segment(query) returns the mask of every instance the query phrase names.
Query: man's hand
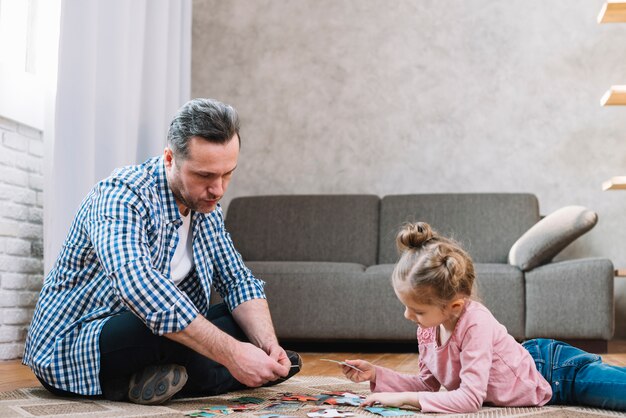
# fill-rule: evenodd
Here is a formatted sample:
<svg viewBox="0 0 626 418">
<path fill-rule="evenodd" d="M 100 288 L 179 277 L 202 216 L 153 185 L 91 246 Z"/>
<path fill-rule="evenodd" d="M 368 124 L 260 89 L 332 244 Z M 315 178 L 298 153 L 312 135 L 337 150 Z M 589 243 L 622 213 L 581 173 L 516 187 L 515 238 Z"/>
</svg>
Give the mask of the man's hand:
<svg viewBox="0 0 626 418">
<path fill-rule="evenodd" d="M 277 348 L 270 348 L 271 355 L 264 350 L 252 344 L 239 341 L 220 330 L 199 314 L 184 330 L 174 333 L 165 334 L 166 337 L 185 345 L 225 366 L 237 380 L 247 386 L 256 387 L 287 375 L 288 371 L 284 364 L 286 355 Z M 272 347 L 271 343 L 268 347 Z"/>
<path fill-rule="evenodd" d="M 371 406 L 377 403 L 387 406 L 396 407 L 400 407 L 405 405 L 420 408 L 419 399 L 419 393 L 415 392 L 381 392 L 369 395 L 361 404 L 361 406 Z"/>
<path fill-rule="evenodd" d="M 252 343 L 244 343 L 223 332 L 199 314 L 184 330 L 164 335 L 169 338 L 193 349 L 199 353 L 225 366 L 238 381 L 249 387 L 256 387 L 288 375 L 291 365 L 290 361 L 285 352 L 277 342 L 266 301 L 262 299 L 255 299 L 239 304 L 232 313 L 235 320 L 241 327 L 249 338 Z"/>
<path fill-rule="evenodd" d="M 352 365 L 361 370 L 360 372 L 354 369 L 344 365 L 342 365 L 342 371 L 346 377 L 352 381 L 357 383 L 365 381 L 375 382 L 376 374 L 375 366 L 368 362 L 363 360 L 345 360 L 345 363 Z"/>
<path fill-rule="evenodd" d="M 239 343 L 232 354 L 233 356 L 231 361 L 224 365 L 238 381 L 249 387 L 257 387 L 274 380 L 287 375 L 288 369 L 285 373 L 285 366 L 259 348 L 252 344 L 248 343 Z"/>
<path fill-rule="evenodd" d="M 270 345 L 264 349 L 271 358 L 277 361 L 280 365 L 284 366 L 284 372 L 280 377 L 286 377 L 289 372 L 292 365 L 284 349 L 277 343 Z"/>
</svg>

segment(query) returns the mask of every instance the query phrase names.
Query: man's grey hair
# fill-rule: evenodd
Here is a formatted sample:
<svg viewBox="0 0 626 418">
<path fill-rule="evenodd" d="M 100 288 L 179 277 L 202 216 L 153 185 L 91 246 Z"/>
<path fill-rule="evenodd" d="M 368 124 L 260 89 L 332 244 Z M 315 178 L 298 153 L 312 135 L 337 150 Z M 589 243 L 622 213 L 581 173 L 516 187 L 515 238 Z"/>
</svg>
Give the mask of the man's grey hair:
<svg viewBox="0 0 626 418">
<path fill-rule="evenodd" d="M 236 134 L 239 142 L 239 118 L 235 108 L 213 99 L 197 98 L 191 100 L 182 106 L 170 124 L 167 141 L 175 156 L 184 159 L 188 159 L 188 142 L 190 138 L 197 136 L 214 143 L 225 144 Z"/>
</svg>

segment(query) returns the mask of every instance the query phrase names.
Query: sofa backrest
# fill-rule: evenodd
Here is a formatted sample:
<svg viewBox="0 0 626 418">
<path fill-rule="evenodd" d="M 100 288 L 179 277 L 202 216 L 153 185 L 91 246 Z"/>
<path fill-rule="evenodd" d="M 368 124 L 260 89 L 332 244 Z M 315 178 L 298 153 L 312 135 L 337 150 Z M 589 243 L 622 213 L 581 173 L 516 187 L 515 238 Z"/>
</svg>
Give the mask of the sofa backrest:
<svg viewBox="0 0 626 418">
<path fill-rule="evenodd" d="M 450 194 L 414 194 L 385 196 L 381 202 L 379 255 L 378 264 L 395 263 L 399 257 L 395 243 L 395 237 L 403 223 L 422 221 L 429 223 L 435 230 L 445 236 L 451 237 L 460 242 L 476 263 L 506 263 L 510 248 L 518 238 L 540 219 L 537 197 L 531 194 L 489 193 L 480 193 L 470 194 L 452 193 Z"/>
<path fill-rule="evenodd" d="M 359 263 L 368 266 L 376 263 L 378 242 L 380 197 L 373 195 L 286 195 L 282 196 L 255 196 L 234 198 L 227 209 L 225 224 L 238 250 L 246 261 L 315 261 Z"/>
</svg>

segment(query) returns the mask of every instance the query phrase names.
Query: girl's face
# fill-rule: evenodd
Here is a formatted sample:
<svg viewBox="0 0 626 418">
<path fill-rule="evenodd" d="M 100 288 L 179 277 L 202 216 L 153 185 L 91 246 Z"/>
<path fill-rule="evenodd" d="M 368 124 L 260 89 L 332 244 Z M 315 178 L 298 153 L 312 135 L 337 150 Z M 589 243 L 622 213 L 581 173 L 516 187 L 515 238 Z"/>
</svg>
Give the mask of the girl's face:
<svg viewBox="0 0 626 418">
<path fill-rule="evenodd" d="M 405 283 L 394 284 L 394 288 L 396 295 L 405 307 L 404 317 L 409 320 L 417 324 L 422 328 L 428 328 L 438 326 L 444 323 L 444 327 L 448 328 L 447 323 L 454 322 L 455 318 L 453 314 L 453 309 L 449 306 L 452 302 L 443 307 L 436 305 L 420 303 L 415 296 L 415 290 Z"/>
</svg>

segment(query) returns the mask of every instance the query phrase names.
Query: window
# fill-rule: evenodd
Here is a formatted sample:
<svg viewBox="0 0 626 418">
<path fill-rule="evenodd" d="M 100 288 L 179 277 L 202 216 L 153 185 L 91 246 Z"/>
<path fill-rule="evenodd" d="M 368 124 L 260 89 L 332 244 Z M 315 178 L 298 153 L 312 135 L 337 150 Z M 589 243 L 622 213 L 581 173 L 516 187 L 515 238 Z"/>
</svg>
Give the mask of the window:
<svg viewBox="0 0 626 418">
<path fill-rule="evenodd" d="M 44 109 L 47 88 L 55 83 L 57 58 L 60 8 L 60 0 L 0 0 L 0 116 L 7 118 L 38 129 L 43 129 L 44 121 Z"/>
<path fill-rule="evenodd" d="M 37 0 L 0 0 L 0 64 L 5 68 L 23 72 L 35 73 L 34 56 L 34 43 L 35 39 L 34 32 L 34 24 Z"/>
</svg>

